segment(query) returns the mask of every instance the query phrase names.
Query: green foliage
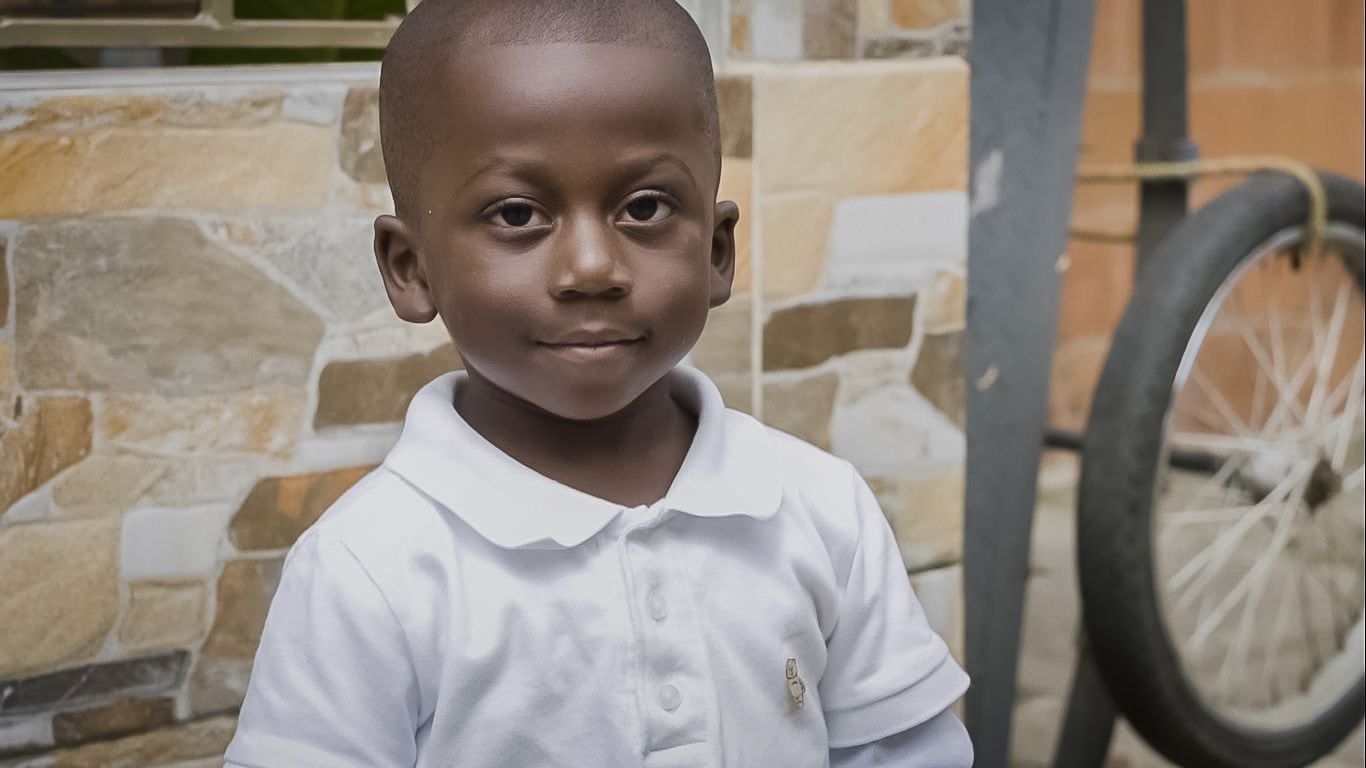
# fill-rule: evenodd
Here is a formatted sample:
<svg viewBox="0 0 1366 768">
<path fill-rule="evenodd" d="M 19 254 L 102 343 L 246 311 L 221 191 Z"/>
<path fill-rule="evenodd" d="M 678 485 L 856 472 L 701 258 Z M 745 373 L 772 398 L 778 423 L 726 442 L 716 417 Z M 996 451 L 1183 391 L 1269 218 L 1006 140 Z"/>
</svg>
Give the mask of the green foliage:
<svg viewBox="0 0 1366 768">
<path fill-rule="evenodd" d="M 405 0 L 235 0 L 235 13 L 238 18 L 258 20 L 293 19 L 342 20 L 381 20 L 390 16 L 402 16 L 405 12 Z M 321 48 L 299 49 L 252 48 L 196 48 L 187 51 L 188 64 L 200 66 L 333 62 L 379 60 L 382 50 Z M 79 68 L 86 66 L 68 51 L 52 48 L 0 49 L 0 70 L 49 69 L 66 69 Z"/>
<path fill-rule="evenodd" d="M 405 11 L 404 0 L 235 0 L 235 15 L 242 19 L 313 19 L 336 20 L 381 20 L 390 15 L 402 15 Z M 189 50 L 189 63 L 195 65 L 233 65 L 279 63 L 304 63 L 379 60 L 382 51 L 332 48 L 298 49 L 201 48 Z"/>
</svg>

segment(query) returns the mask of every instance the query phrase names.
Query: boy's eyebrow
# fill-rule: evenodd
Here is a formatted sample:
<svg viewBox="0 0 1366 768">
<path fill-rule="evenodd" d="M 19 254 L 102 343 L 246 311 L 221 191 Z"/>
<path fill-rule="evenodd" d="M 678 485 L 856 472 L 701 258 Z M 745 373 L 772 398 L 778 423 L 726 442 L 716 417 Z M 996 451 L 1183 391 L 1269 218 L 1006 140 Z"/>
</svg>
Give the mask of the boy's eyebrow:
<svg viewBox="0 0 1366 768">
<path fill-rule="evenodd" d="M 622 164 L 622 170 L 634 174 L 639 174 L 661 164 L 674 166 L 685 173 L 695 187 L 698 183 L 689 165 L 675 154 L 665 151 Z M 520 171 L 537 168 L 541 165 L 538 161 L 523 160 L 501 155 L 493 158 L 482 165 L 466 179 L 461 188 L 462 191 L 484 175 L 503 170 Z"/>
</svg>

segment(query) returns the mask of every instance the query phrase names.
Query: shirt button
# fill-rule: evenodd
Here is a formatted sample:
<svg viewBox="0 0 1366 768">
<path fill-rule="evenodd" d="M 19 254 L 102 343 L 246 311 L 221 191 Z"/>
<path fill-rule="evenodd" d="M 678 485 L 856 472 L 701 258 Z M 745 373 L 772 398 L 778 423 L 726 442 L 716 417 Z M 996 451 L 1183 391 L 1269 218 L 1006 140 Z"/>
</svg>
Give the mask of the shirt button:
<svg viewBox="0 0 1366 768">
<path fill-rule="evenodd" d="M 650 616 L 657 621 L 663 621 L 666 617 L 668 613 L 668 606 L 666 601 L 661 594 L 657 592 L 653 592 L 648 596 L 647 605 Z"/>
<path fill-rule="evenodd" d="M 681 702 L 681 694 L 677 688 L 671 684 L 665 684 L 659 688 L 659 701 L 662 708 L 667 711 L 672 711 L 678 708 Z"/>
</svg>

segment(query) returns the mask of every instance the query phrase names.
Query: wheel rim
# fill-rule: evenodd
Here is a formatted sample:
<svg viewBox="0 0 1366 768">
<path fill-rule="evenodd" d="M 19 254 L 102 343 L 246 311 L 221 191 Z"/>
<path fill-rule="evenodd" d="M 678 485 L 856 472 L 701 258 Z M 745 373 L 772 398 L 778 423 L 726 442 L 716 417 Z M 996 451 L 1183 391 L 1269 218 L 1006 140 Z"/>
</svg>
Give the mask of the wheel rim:
<svg viewBox="0 0 1366 768">
<path fill-rule="evenodd" d="M 1317 255 L 1301 251 L 1303 228 L 1285 229 L 1268 240 L 1227 277 L 1203 313 L 1183 355 L 1164 429 L 1163 454 L 1153 494 L 1153 541 L 1156 587 L 1168 638 L 1192 690 L 1212 714 L 1245 730 L 1283 732 L 1311 724 L 1352 691 L 1366 672 L 1363 613 L 1365 550 L 1363 543 L 1363 368 L 1365 364 L 1361 270 L 1366 244 L 1361 229 L 1332 224 Z"/>
</svg>

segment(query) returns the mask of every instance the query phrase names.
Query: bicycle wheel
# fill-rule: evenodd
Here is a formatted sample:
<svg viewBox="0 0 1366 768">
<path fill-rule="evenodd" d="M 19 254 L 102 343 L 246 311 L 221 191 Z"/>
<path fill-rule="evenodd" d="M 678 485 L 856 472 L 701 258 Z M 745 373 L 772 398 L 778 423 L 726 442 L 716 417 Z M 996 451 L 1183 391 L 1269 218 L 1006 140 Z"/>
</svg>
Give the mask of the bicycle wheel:
<svg viewBox="0 0 1366 768">
<path fill-rule="evenodd" d="M 1300 183 L 1281 175 L 1257 175 L 1208 204 L 1178 225 L 1144 266 L 1100 377 L 1084 443 L 1078 502 L 1078 560 L 1085 627 L 1107 687 L 1125 716 L 1152 746 L 1179 765 L 1242 768 L 1302 766 L 1327 753 L 1346 737 L 1366 713 L 1363 648 L 1363 277 L 1366 272 L 1366 197 L 1360 184 L 1325 174 L 1330 222 L 1320 249 L 1304 249 L 1308 199 Z"/>
</svg>

